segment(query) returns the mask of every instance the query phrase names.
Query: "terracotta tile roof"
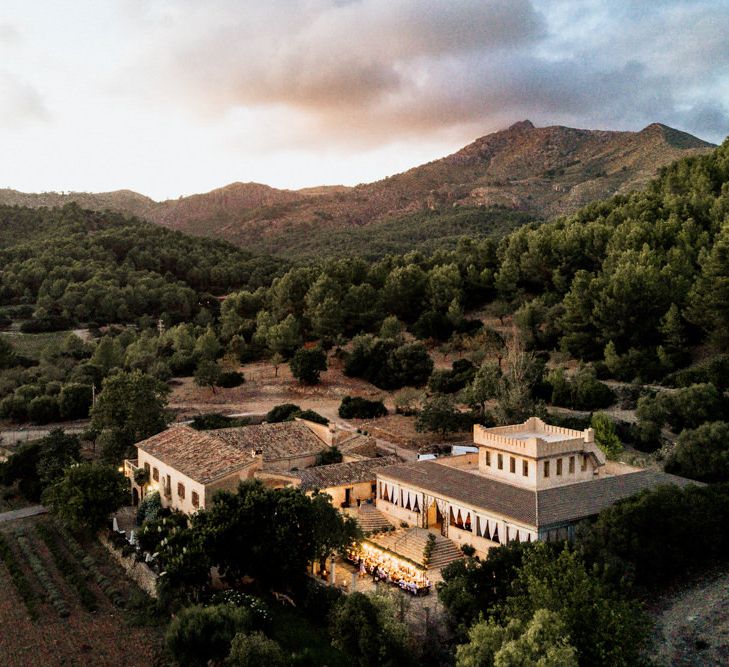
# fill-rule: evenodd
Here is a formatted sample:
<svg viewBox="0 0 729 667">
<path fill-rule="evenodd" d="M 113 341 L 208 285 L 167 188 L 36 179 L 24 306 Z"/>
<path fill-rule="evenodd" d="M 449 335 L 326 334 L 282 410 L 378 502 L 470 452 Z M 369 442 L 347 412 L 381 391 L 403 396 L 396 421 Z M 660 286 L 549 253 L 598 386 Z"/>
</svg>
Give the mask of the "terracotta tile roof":
<svg viewBox="0 0 729 667">
<path fill-rule="evenodd" d="M 388 467 L 379 472 L 378 476 L 414 485 L 431 492 L 474 507 L 488 509 L 532 526 L 541 527 L 573 521 L 592 516 L 621 499 L 626 498 L 643 490 L 666 484 L 674 484 L 684 487 L 697 482 L 657 471 L 644 470 L 542 490 L 538 492 L 514 486 L 479 475 L 440 464 L 433 461 L 422 461 Z"/>
<path fill-rule="evenodd" d="M 344 453 L 365 454 L 370 451 L 374 452 L 377 447 L 376 440 L 370 436 L 366 436 L 361 434 L 357 434 L 337 444 L 338 449 Z"/>
<path fill-rule="evenodd" d="M 441 495 L 476 507 L 489 508 L 503 515 L 508 516 L 530 525 L 536 525 L 536 492 L 503 483 L 473 473 L 460 470 L 431 461 L 421 461 L 392 466 L 381 470 L 380 476 L 417 486 L 430 491 L 435 495 Z"/>
<path fill-rule="evenodd" d="M 215 437 L 211 431 L 199 431 L 187 426 L 174 426 L 135 445 L 142 450 L 193 480 L 205 484 L 243 468 L 251 462 L 252 458 L 250 453 L 234 447 Z"/>
<path fill-rule="evenodd" d="M 234 472 L 249 464 L 257 451 L 262 451 L 263 461 L 273 461 L 285 458 L 318 454 L 326 446 L 306 425 L 299 422 L 284 422 L 206 431 L 198 431 L 185 425 L 173 426 L 165 431 L 137 444 L 137 447 L 196 481 L 205 483 Z"/>
<path fill-rule="evenodd" d="M 538 495 L 538 520 L 540 526 L 581 519 L 598 514 L 603 509 L 622 499 L 633 495 L 643 490 L 669 484 L 685 487 L 698 482 L 658 471 L 640 470 L 640 471 L 627 473 L 540 491 Z"/>
<path fill-rule="evenodd" d="M 301 479 L 301 486 L 302 490 L 317 489 L 323 489 L 338 486 L 370 481 L 374 482 L 376 475 L 375 471 L 380 468 L 398 463 L 400 460 L 397 456 L 391 455 L 383 457 L 351 462 L 318 466 L 297 471 L 294 474 Z"/>
<path fill-rule="evenodd" d="M 317 454 L 328 446 L 311 431 L 304 423 L 297 421 L 286 422 L 265 424 L 216 430 L 212 432 L 223 441 L 236 448 L 248 450 L 262 450 L 264 462 L 285 458 Z"/>
</svg>

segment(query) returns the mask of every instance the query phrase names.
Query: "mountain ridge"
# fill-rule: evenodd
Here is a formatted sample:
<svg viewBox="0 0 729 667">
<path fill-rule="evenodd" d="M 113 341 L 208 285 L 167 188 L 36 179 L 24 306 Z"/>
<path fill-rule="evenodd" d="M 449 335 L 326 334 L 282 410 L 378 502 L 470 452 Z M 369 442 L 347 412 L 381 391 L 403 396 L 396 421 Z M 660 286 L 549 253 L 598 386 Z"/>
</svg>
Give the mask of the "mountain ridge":
<svg viewBox="0 0 729 667">
<path fill-rule="evenodd" d="M 402 216 L 461 207 L 480 208 L 503 207 L 540 218 L 569 213 L 590 202 L 643 187 L 661 168 L 680 158 L 709 151 L 716 146 L 682 131 L 654 122 L 638 132 L 579 129 L 556 125 L 536 128 L 530 120 L 520 121 L 503 130 L 482 136 L 450 155 L 374 182 L 353 186 L 320 186 L 295 190 L 280 189 L 254 182 L 234 182 L 212 191 L 158 202 L 128 189 L 104 193 L 52 193 L 30 194 L 0 189 L 0 204 L 14 204 L 33 207 L 62 205 L 73 200 L 87 209 L 108 209 L 145 218 L 170 228 L 197 235 L 223 238 L 237 244 L 284 252 L 291 244 L 286 240 L 308 230 L 315 233 L 374 225 Z"/>
</svg>

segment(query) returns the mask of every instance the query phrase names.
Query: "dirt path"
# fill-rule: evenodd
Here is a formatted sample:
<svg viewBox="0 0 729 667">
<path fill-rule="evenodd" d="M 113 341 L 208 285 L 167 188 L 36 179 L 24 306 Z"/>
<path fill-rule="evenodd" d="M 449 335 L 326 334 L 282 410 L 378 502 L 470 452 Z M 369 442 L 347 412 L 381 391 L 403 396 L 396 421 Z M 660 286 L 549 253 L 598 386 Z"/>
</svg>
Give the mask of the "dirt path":
<svg viewBox="0 0 729 667">
<path fill-rule="evenodd" d="M 41 514 L 45 514 L 48 510 L 42 505 L 36 505 L 32 506 L 0 513 L 0 523 L 29 517 Z"/>
<path fill-rule="evenodd" d="M 0 444 L 7 446 L 11 446 L 42 438 L 46 436 L 55 428 L 62 428 L 66 434 L 80 434 L 87 428 L 86 425 L 80 425 L 76 422 L 68 422 L 50 425 L 43 427 L 12 428 L 0 429 Z"/>
<path fill-rule="evenodd" d="M 725 571 L 710 578 L 675 595 L 658 614 L 656 622 L 656 663 L 660 665 L 669 665 L 677 667 L 722 666 L 729 664 L 729 572 Z"/>
</svg>

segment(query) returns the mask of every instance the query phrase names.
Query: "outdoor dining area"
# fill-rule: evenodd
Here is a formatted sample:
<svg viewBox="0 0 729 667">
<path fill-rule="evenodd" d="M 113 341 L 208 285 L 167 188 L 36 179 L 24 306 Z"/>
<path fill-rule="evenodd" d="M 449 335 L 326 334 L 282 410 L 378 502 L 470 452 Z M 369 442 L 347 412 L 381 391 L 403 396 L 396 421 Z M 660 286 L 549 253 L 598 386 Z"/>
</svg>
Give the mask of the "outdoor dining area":
<svg viewBox="0 0 729 667">
<path fill-rule="evenodd" d="M 345 553 L 346 560 L 353 564 L 358 569 L 360 578 L 371 576 L 374 582 L 388 583 L 401 589 L 415 596 L 424 596 L 430 593 L 432 586 L 424 570 L 409 562 L 389 552 L 380 549 L 364 541 L 361 545 L 354 546 Z"/>
</svg>

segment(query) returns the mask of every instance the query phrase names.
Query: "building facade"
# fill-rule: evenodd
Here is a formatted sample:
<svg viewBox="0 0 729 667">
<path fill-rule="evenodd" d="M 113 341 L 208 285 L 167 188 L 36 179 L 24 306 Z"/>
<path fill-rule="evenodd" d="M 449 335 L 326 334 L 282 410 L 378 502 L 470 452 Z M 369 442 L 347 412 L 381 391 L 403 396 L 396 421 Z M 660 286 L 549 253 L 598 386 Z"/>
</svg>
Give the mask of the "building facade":
<svg viewBox="0 0 729 667">
<path fill-rule="evenodd" d="M 495 428 L 474 427 L 474 442 L 478 447 L 478 453 L 444 459 L 396 465 L 377 471 L 377 508 L 393 521 L 435 530 L 460 545 L 468 544 L 483 556 L 493 546 L 515 540 L 522 542 L 572 539 L 577 523 L 620 499 L 656 485 L 670 483 L 682 486 L 693 482 L 664 473 L 643 470 L 609 462 L 595 443 L 592 429 L 578 431 L 552 426 L 534 417 L 521 424 Z"/>
<path fill-rule="evenodd" d="M 285 475 L 288 471 L 313 465 L 320 453 L 330 445 L 324 430 L 304 420 L 206 431 L 198 431 L 184 425 L 174 426 L 137 444 L 137 459 L 125 461 L 124 470 L 130 481 L 133 505 L 137 503 L 148 493 L 158 491 L 163 506 L 187 513 L 193 513 L 209 505 L 215 493 L 221 490 L 234 490 L 241 481 L 252 479 L 261 471 Z"/>
</svg>

